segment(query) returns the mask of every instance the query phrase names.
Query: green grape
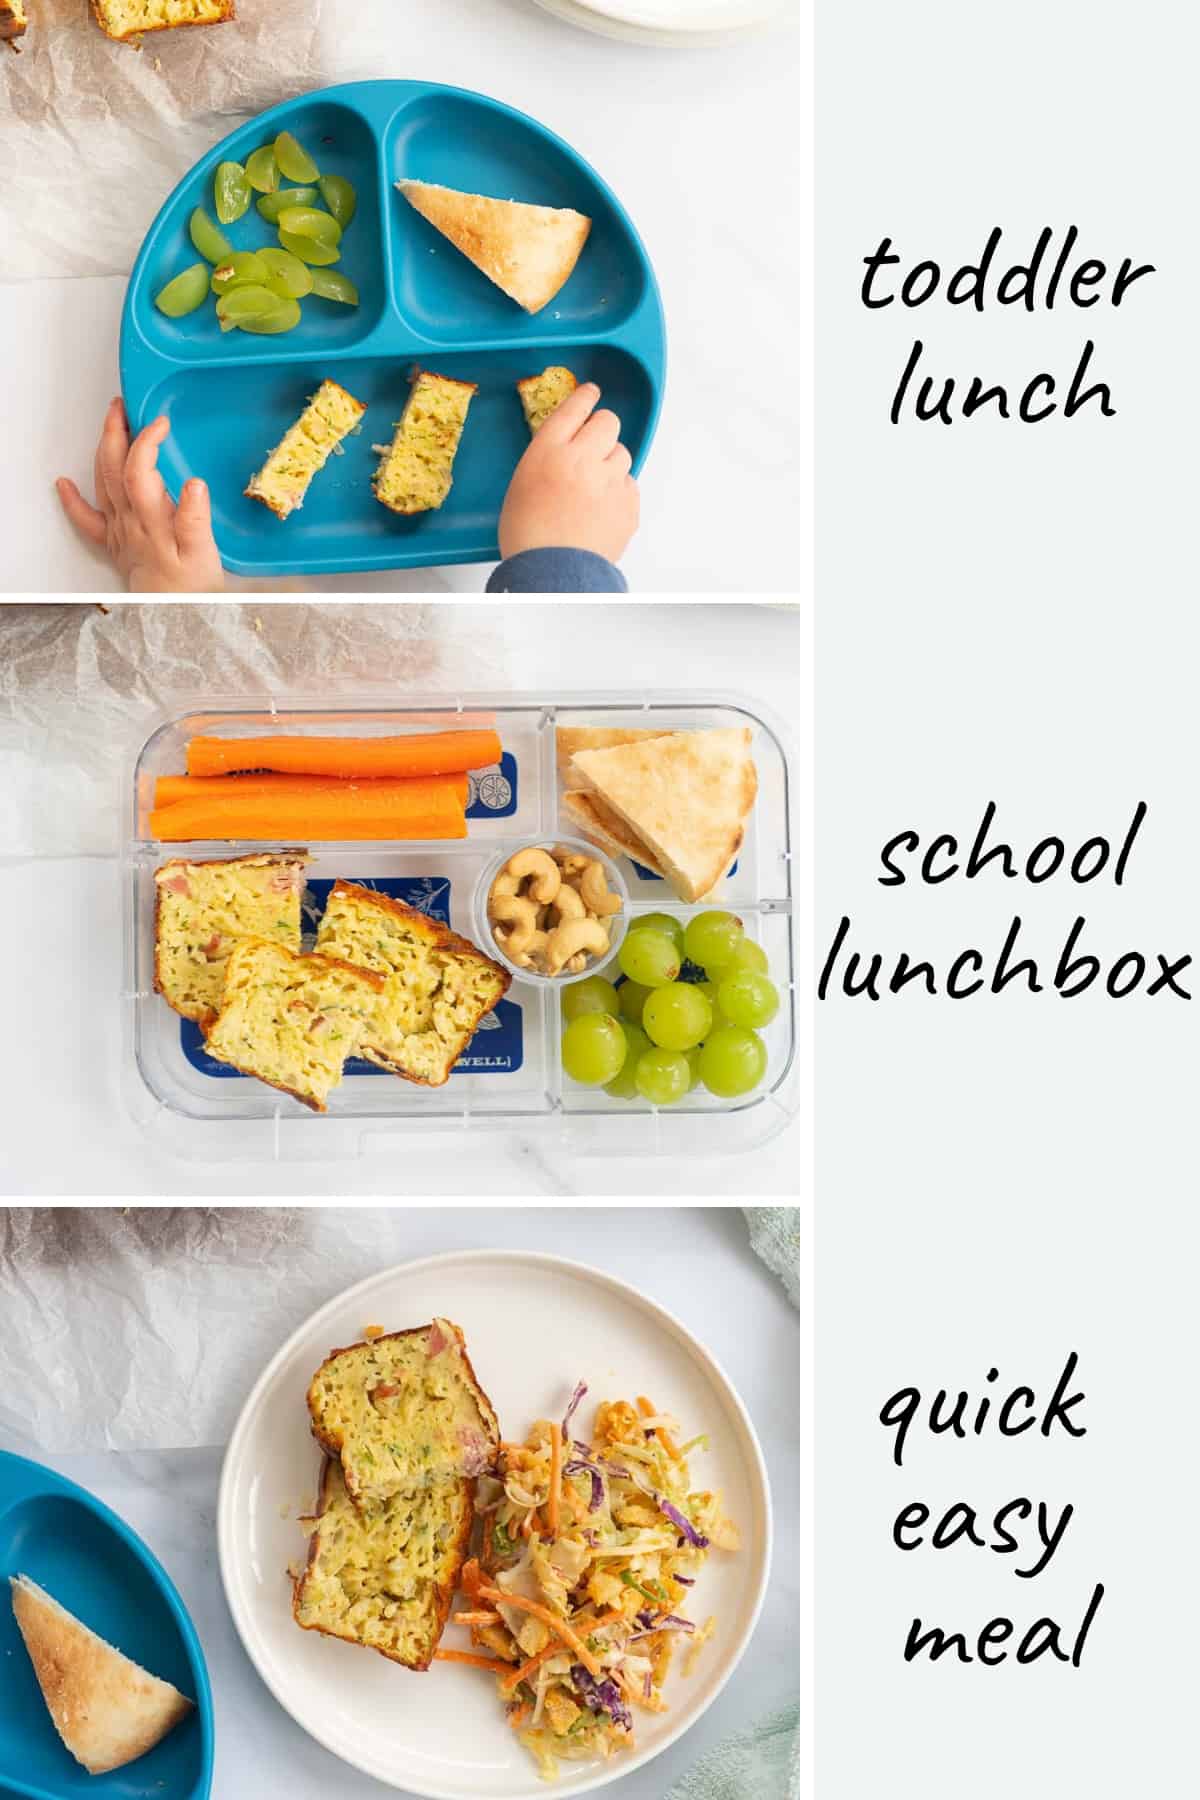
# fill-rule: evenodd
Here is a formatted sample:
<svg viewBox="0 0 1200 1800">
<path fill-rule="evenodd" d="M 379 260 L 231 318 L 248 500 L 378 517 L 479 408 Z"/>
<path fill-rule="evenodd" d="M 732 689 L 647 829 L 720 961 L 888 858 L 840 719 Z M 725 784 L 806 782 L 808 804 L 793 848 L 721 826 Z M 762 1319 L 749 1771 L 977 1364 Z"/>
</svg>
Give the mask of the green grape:
<svg viewBox="0 0 1200 1800">
<path fill-rule="evenodd" d="M 718 984 L 710 979 L 706 979 L 700 983 L 694 984 L 699 992 L 707 998 L 713 1011 L 715 1017 L 719 1011 L 718 992 Z"/>
<path fill-rule="evenodd" d="M 564 988 L 562 995 L 562 1012 L 565 1021 L 569 1022 L 588 1013 L 605 1013 L 617 1016 L 619 1012 L 619 1002 L 616 988 L 601 976 L 592 976 Z"/>
<path fill-rule="evenodd" d="M 217 301 L 217 314 L 223 330 L 235 327 L 256 334 L 275 334 L 292 329 L 301 319 L 298 301 L 282 297 L 261 286 L 248 285 L 232 288 Z"/>
<path fill-rule="evenodd" d="M 330 214 L 315 208 L 294 207 L 284 209 L 280 214 L 278 222 L 281 233 L 286 232 L 289 236 L 309 238 L 336 248 L 341 240 L 341 228 Z"/>
<path fill-rule="evenodd" d="M 700 1078 L 710 1092 L 722 1098 L 736 1097 L 748 1092 L 760 1083 L 766 1068 L 767 1058 L 765 1046 L 753 1031 L 731 1024 L 719 1026 L 708 1038 L 702 1048 L 700 1060 Z"/>
<path fill-rule="evenodd" d="M 654 989 L 634 981 L 624 980 L 617 989 L 618 993 L 621 1013 L 627 1019 L 640 1026 L 642 1022 L 643 1012 L 646 999 Z"/>
<path fill-rule="evenodd" d="M 688 1092 L 692 1091 L 700 1081 L 700 1064 L 703 1046 L 698 1044 L 690 1048 L 683 1053 L 688 1063 L 689 1069 L 689 1081 Z"/>
<path fill-rule="evenodd" d="M 744 935 L 741 922 L 735 915 L 721 911 L 705 911 L 693 918 L 685 929 L 685 947 L 688 958 L 701 966 L 710 976 L 724 969 L 740 946 Z"/>
<path fill-rule="evenodd" d="M 213 293 L 219 296 L 238 286 L 253 285 L 263 285 L 269 273 L 268 267 L 257 252 L 235 252 L 218 264 L 212 271 L 211 286 Z"/>
<path fill-rule="evenodd" d="M 626 1037 L 621 1022 L 608 1012 L 590 1012 L 577 1017 L 567 1027 L 562 1040 L 562 1058 L 564 1070 L 575 1081 L 588 1085 L 597 1085 L 609 1082 L 619 1074 L 626 1057 Z"/>
<path fill-rule="evenodd" d="M 214 200 L 218 221 L 225 226 L 241 218 L 249 208 L 251 197 L 251 188 L 242 165 L 234 161 L 224 161 L 217 166 L 214 182 Z"/>
<path fill-rule="evenodd" d="M 274 157 L 279 172 L 289 181 L 307 184 L 317 182 L 319 174 L 318 167 L 292 134 L 285 131 L 279 134 L 273 145 Z"/>
<path fill-rule="evenodd" d="M 629 928 L 630 932 L 646 928 L 662 931 L 672 939 L 682 960 L 684 949 L 684 928 L 680 921 L 671 915 L 661 912 L 653 912 L 639 915 L 632 919 Z"/>
<path fill-rule="evenodd" d="M 209 292 L 209 265 L 203 262 L 191 265 L 166 284 L 155 297 L 154 304 L 165 315 L 172 318 L 183 317 L 197 309 L 207 297 Z"/>
<path fill-rule="evenodd" d="M 727 974 L 742 969 L 748 969 L 758 973 L 766 974 L 769 969 L 768 957 L 762 946 L 752 939 L 743 936 L 725 970 Z"/>
<path fill-rule="evenodd" d="M 326 266 L 340 261 L 340 252 L 337 247 L 311 237 L 296 236 L 280 228 L 279 237 L 281 246 L 307 265 Z"/>
<path fill-rule="evenodd" d="M 291 187 L 265 193 L 256 203 L 256 210 L 268 223 L 277 224 L 281 213 L 290 208 L 315 206 L 320 197 L 316 187 Z"/>
<path fill-rule="evenodd" d="M 348 277 L 337 271 L 318 269 L 312 273 L 312 290 L 317 296 L 356 307 L 359 302 L 358 290 Z"/>
<path fill-rule="evenodd" d="M 262 194 L 274 192 L 278 186 L 278 171 L 274 147 L 267 145 L 255 150 L 248 158 L 245 165 L 246 178 L 252 188 Z"/>
<path fill-rule="evenodd" d="M 690 1085 L 690 1072 L 687 1058 L 683 1053 L 663 1048 L 652 1048 L 638 1059 L 635 1078 L 639 1093 L 655 1106 L 672 1105 L 687 1093 Z"/>
<path fill-rule="evenodd" d="M 779 1008 L 779 994 L 774 984 L 766 976 L 749 969 L 742 968 L 726 974 L 721 981 L 718 992 L 719 1010 L 732 1024 L 745 1027 L 761 1028 L 773 1019 Z"/>
<path fill-rule="evenodd" d="M 662 987 L 676 980 L 681 966 L 680 956 L 672 939 L 665 933 L 653 928 L 646 928 L 629 932 L 621 943 L 617 961 L 622 971 L 630 980 L 651 988 Z"/>
<path fill-rule="evenodd" d="M 263 283 L 271 292 L 299 300 L 314 290 L 314 274 L 302 261 L 287 250 L 272 246 L 263 248 L 256 253 L 267 272 Z"/>
<path fill-rule="evenodd" d="M 641 1056 L 652 1048 L 650 1040 L 640 1026 L 625 1019 L 620 1020 L 626 1040 L 626 1057 L 619 1074 L 605 1086 L 605 1091 L 614 1097 L 627 1100 L 637 1099 L 639 1092 L 636 1079 L 637 1066 Z"/>
<path fill-rule="evenodd" d="M 695 985 L 674 983 L 653 991 L 646 1001 L 643 1014 L 643 1027 L 654 1044 L 665 1049 L 683 1051 L 698 1045 L 712 1028 L 713 1013 L 711 1004 Z"/>
<path fill-rule="evenodd" d="M 318 186 L 327 208 L 344 230 L 351 223 L 357 209 L 357 196 L 353 185 L 345 178 L 335 175 L 320 176 Z"/>
<path fill-rule="evenodd" d="M 215 265 L 228 259 L 233 253 L 232 245 L 202 207 L 196 207 L 191 215 L 189 222 L 189 234 L 194 247 L 210 263 Z"/>
</svg>

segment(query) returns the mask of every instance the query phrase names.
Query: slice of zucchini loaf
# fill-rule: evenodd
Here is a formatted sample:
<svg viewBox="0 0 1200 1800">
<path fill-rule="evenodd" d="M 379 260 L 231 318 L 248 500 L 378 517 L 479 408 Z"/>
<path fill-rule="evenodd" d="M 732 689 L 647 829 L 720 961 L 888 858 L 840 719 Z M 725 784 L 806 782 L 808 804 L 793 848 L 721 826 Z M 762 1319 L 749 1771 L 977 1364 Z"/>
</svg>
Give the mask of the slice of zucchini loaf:
<svg viewBox="0 0 1200 1800">
<path fill-rule="evenodd" d="M 293 1614 L 300 1627 L 367 1647 L 412 1670 L 427 1670 L 439 1643 L 468 1548 L 473 1520 L 473 1483 L 466 1479 L 451 1480 L 356 1507 L 349 1497 L 338 1458 L 328 1458 L 323 1468 L 319 1506 L 306 1566 L 293 1588 Z"/>
<path fill-rule="evenodd" d="M 376 446 L 382 457 L 373 482 L 374 493 L 381 503 L 397 513 L 410 514 L 439 509 L 451 490 L 453 466 L 476 385 L 419 370 L 414 374 L 411 390 L 390 446 Z"/>
<path fill-rule="evenodd" d="M 314 1111 L 323 1112 L 329 1092 L 341 1082 L 345 1060 L 356 1053 L 374 1003 L 384 984 L 381 977 L 324 955 L 300 955 L 261 938 L 237 942 L 229 957 L 220 1011 L 206 1034 L 206 1047 L 212 1056 L 297 1098 Z"/>
<path fill-rule="evenodd" d="M 244 491 L 247 496 L 263 502 L 281 521 L 302 506 L 313 476 L 320 471 L 345 437 L 357 427 L 367 408 L 334 380 L 326 379 L 259 471 L 251 477 Z"/>
<path fill-rule="evenodd" d="M 313 1433 L 328 1454 L 339 1457 L 349 1495 L 360 1510 L 396 1495 L 472 1478 L 494 1465 L 499 1445 L 499 1427 L 493 1407 L 479 1384 L 468 1357 L 461 1328 L 446 1319 L 435 1319 L 430 1325 L 390 1334 L 332 1352 L 314 1375 L 307 1394 Z"/>
<path fill-rule="evenodd" d="M 331 891 L 318 932 L 317 949 L 384 976 L 386 984 L 362 1040 L 360 1054 L 414 1083 L 443 1085 L 481 1020 L 507 991 L 511 975 L 471 943 L 436 920 L 380 892 L 338 880 Z"/>
<path fill-rule="evenodd" d="M 248 937 L 268 939 L 289 950 L 299 951 L 301 942 L 301 900 L 308 854 L 303 850 L 199 861 L 173 858 L 156 870 L 155 945 L 154 987 L 177 1012 L 204 1025 L 214 1020 L 220 1006 L 228 960 L 236 943 Z"/>
</svg>

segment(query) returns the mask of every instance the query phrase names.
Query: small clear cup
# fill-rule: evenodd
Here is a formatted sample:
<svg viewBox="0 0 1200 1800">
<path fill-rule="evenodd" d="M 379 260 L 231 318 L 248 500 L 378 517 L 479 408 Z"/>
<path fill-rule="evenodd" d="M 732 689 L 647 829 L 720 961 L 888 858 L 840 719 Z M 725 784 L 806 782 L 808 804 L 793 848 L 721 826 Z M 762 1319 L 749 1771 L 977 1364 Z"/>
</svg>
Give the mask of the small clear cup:
<svg viewBox="0 0 1200 1800">
<path fill-rule="evenodd" d="M 472 912 L 476 944 L 511 973 L 515 981 L 537 988 L 561 988 L 605 971 L 612 966 L 628 925 L 630 900 L 626 883 L 615 862 L 603 851 L 586 840 L 559 835 L 541 835 L 507 841 L 483 868 L 474 890 Z M 610 938 L 610 950 L 600 957 L 592 958 L 585 969 L 576 973 L 551 976 L 518 966 L 507 957 L 496 941 L 488 915 L 488 902 L 492 884 L 512 856 L 527 848 L 541 848 L 550 851 L 560 848 L 576 851 L 598 861 L 604 870 L 609 889 L 621 898 L 621 910 L 605 918 Z"/>
</svg>

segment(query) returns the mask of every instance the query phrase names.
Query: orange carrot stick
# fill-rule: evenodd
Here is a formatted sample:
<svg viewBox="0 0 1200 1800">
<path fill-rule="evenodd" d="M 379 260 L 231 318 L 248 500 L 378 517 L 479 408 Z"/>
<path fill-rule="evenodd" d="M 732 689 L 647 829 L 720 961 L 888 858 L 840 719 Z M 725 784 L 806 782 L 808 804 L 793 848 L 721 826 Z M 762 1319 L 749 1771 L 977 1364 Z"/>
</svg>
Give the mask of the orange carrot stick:
<svg viewBox="0 0 1200 1800">
<path fill-rule="evenodd" d="M 505 1604 L 529 1613 L 550 1627 L 575 1651 L 581 1661 L 596 1680 L 601 1679 L 601 1666 L 586 1644 L 572 1629 L 568 1624 L 549 1609 L 536 1602 L 519 1595 L 508 1593 L 482 1585 L 479 1590 L 480 1597 L 498 1604 Z"/>
<path fill-rule="evenodd" d="M 562 1473 L 562 1438 L 561 1427 L 556 1421 L 550 1425 L 550 1443 L 551 1455 L 549 1481 L 549 1493 L 546 1505 L 546 1521 L 549 1534 L 556 1537 L 559 1527 L 560 1505 L 560 1492 Z"/>
<path fill-rule="evenodd" d="M 395 777 L 455 773 L 499 762 L 502 747 L 497 732 L 484 729 L 372 738 L 297 736 L 282 735 L 253 738 L 193 737 L 187 748 L 187 774 L 194 776 L 226 775 L 238 771 L 271 770 L 285 773 L 367 777 Z"/>
<path fill-rule="evenodd" d="M 680 1461 L 680 1452 L 669 1435 L 660 1427 L 656 1427 L 654 1433 L 669 1457 L 674 1461 Z M 637 1403 L 639 1412 L 643 1418 L 655 1417 L 655 1408 L 647 1397 L 639 1395 Z"/>
<path fill-rule="evenodd" d="M 176 842 L 200 838 L 258 840 L 300 837 L 315 841 L 448 839 L 466 837 L 465 813 L 453 777 L 390 783 L 388 796 L 376 796 L 361 784 L 345 783 L 338 791 L 317 794 L 239 795 L 237 782 L 229 782 L 229 792 L 174 802 L 150 814 L 150 834 L 162 841 Z"/>
<path fill-rule="evenodd" d="M 343 793 L 353 784 L 370 798 L 387 802 L 397 789 L 408 789 L 411 782 L 432 780 L 452 786 L 465 808 L 468 796 L 468 778 L 465 772 L 436 777 L 382 778 L 351 781 L 345 777 L 270 773 L 204 777 L 174 775 L 159 777 L 155 785 L 155 809 L 184 801 L 235 796 L 242 801 L 249 795 L 263 798 L 315 796 Z"/>
</svg>

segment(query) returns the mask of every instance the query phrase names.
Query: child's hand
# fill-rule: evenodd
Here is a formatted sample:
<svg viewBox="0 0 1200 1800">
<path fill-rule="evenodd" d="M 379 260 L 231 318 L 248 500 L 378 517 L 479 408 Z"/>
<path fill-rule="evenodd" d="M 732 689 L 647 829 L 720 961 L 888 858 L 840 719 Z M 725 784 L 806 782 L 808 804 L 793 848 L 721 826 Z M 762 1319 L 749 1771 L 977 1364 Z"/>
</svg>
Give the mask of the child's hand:
<svg viewBox="0 0 1200 1800">
<path fill-rule="evenodd" d="M 612 411 L 595 411 L 601 392 L 594 383 L 584 383 L 562 402 L 535 434 L 514 472 L 500 517 L 499 544 L 504 558 L 535 548 L 566 548 L 593 551 L 616 564 L 638 527 L 639 497 L 628 450 L 619 441 L 620 421 Z"/>
<path fill-rule="evenodd" d="M 208 487 L 194 478 L 185 484 L 178 507 L 173 504 L 157 469 L 157 453 L 170 428 L 165 416 L 148 425 L 131 445 L 124 405 L 118 397 L 110 403 L 96 455 L 94 478 L 98 507 L 89 504 L 72 481 L 63 477 L 55 484 L 64 510 L 76 529 L 93 544 L 104 547 L 131 592 L 203 592 L 223 589 L 225 579 L 212 531 Z"/>
</svg>

